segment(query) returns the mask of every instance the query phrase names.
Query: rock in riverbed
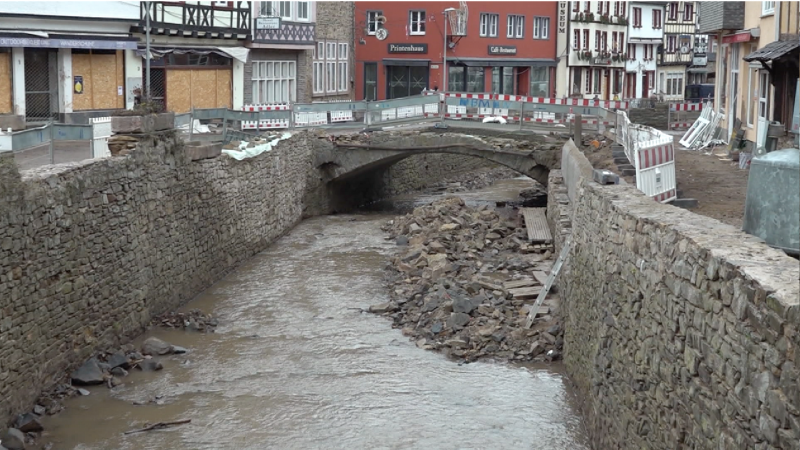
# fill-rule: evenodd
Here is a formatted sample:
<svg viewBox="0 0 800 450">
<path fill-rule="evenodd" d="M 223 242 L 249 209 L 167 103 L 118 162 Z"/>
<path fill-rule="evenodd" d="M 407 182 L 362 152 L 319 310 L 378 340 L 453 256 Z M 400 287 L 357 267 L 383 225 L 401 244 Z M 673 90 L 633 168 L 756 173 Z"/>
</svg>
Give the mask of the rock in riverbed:
<svg viewBox="0 0 800 450">
<path fill-rule="evenodd" d="M 71 378 L 74 385 L 96 385 L 104 383 L 105 380 L 103 371 L 99 365 L 97 359 L 91 358 L 85 362 L 82 366 L 77 369 L 72 373 Z"/>
<path fill-rule="evenodd" d="M 174 349 L 172 345 L 158 338 L 154 337 L 149 337 L 143 342 L 141 351 L 145 355 L 164 355 L 172 353 Z"/>
<path fill-rule="evenodd" d="M 473 360 L 486 357 L 516 361 L 551 360 L 559 357 L 563 342 L 561 327 L 557 325 L 558 297 L 551 294 L 537 312 L 537 317 L 530 330 L 524 327 L 530 309 L 542 287 L 542 280 L 552 264 L 545 255 L 529 253 L 526 231 L 513 221 L 502 218 L 491 208 L 484 206 L 477 208 L 467 207 L 459 197 L 449 197 L 417 209 L 412 213 L 395 219 L 384 227 L 391 240 L 403 235 L 408 237 L 407 245 L 398 247 L 399 254 L 393 260 L 388 273 L 392 301 L 370 307 L 370 312 L 390 316 L 395 324 L 421 348 L 439 350 L 460 359 Z"/>
<path fill-rule="evenodd" d="M 10 450 L 25 450 L 25 436 L 23 432 L 17 429 L 13 428 L 8 428 L 0 437 L 0 443 L 2 443 L 2 446 Z"/>
</svg>

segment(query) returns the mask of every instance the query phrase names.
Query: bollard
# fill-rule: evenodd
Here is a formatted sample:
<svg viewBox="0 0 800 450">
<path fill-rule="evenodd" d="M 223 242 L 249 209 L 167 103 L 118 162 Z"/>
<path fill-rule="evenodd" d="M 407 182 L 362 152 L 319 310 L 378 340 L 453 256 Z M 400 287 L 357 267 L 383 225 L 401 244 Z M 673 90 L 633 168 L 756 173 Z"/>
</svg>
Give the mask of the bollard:
<svg viewBox="0 0 800 450">
<path fill-rule="evenodd" d="M 582 114 L 574 114 L 574 127 L 573 140 L 577 145 L 582 146 Z"/>
</svg>

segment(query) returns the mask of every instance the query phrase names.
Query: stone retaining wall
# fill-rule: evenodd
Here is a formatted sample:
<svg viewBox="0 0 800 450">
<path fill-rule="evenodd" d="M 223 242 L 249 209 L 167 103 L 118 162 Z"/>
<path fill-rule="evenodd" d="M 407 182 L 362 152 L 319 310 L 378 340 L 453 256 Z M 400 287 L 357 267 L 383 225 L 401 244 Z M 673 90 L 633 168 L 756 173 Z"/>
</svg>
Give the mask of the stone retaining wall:
<svg viewBox="0 0 800 450">
<path fill-rule="evenodd" d="M 800 311 L 800 266 L 799 262 L 732 227 L 682 209 L 656 203 L 631 186 L 601 186 L 581 178 L 578 195 L 568 208 L 572 213 L 573 250 L 559 282 L 565 314 L 565 365 L 576 387 L 595 448 L 800 449 Z M 560 188 L 551 184 L 550 202 L 557 198 L 552 193 Z"/>
<path fill-rule="evenodd" d="M 474 157 L 451 154 L 423 154 L 409 157 L 389 167 L 384 173 L 384 182 L 387 188 L 386 193 L 390 195 L 396 195 L 420 189 L 425 187 L 433 182 L 438 182 L 450 176 L 469 172 L 488 167 L 496 167 L 496 165 L 483 159 Z"/>
<path fill-rule="evenodd" d="M 191 162 L 176 138 L 146 139 L 132 156 L 41 168 L 18 175 L 12 158 L 3 157 L 0 188 L 0 399 L 0 423 L 31 406 L 41 390 L 97 350 L 108 348 L 139 335 L 151 317 L 186 302 L 226 274 L 230 269 L 260 251 L 301 220 L 311 165 L 310 145 L 305 133 L 285 141 L 272 151 L 241 162 L 225 156 Z"/>
</svg>

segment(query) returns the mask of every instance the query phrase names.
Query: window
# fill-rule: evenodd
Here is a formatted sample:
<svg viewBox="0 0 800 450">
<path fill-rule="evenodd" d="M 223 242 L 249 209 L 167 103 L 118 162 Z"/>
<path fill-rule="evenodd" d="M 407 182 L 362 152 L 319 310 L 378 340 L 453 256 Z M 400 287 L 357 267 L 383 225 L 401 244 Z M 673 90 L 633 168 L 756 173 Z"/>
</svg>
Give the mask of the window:
<svg viewBox="0 0 800 450">
<path fill-rule="evenodd" d="M 692 21 L 693 19 L 693 6 L 694 6 L 692 2 L 684 2 L 683 20 L 686 21 Z"/>
<path fill-rule="evenodd" d="M 338 42 L 327 41 L 325 42 L 318 42 L 313 57 L 313 94 L 317 95 L 342 93 L 349 91 L 349 44 Z"/>
<path fill-rule="evenodd" d="M 308 1 L 297 1 L 297 21 L 310 21 L 309 3 Z"/>
<path fill-rule="evenodd" d="M 616 53 L 617 52 L 618 52 L 621 47 L 619 46 L 618 45 L 618 33 L 613 31 L 612 36 L 612 51 Z"/>
<path fill-rule="evenodd" d="M 480 30 L 479 35 L 482 37 L 498 37 L 498 31 L 499 15 L 494 14 L 480 13 Z"/>
<path fill-rule="evenodd" d="M 593 71 L 590 69 L 585 69 L 585 75 L 586 73 L 584 84 L 584 93 L 591 93 L 592 79 L 592 75 Z"/>
<path fill-rule="evenodd" d="M 677 20 L 678 10 L 678 3 L 676 2 L 672 2 L 667 5 L 668 16 L 668 20 L 674 21 Z"/>
<path fill-rule="evenodd" d="M 274 16 L 273 12 L 272 3 L 273 2 L 267 1 L 263 1 L 259 2 L 259 16 L 263 16 L 270 17 Z"/>
<path fill-rule="evenodd" d="M 425 11 L 409 11 L 409 29 L 411 35 L 425 35 L 425 19 L 426 21 Z"/>
<path fill-rule="evenodd" d="M 620 14 L 620 8 L 619 1 L 615 1 L 614 4 L 614 14 L 615 16 L 619 16 Z"/>
<path fill-rule="evenodd" d="M 653 16 L 652 19 L 652 28 L 657 29 L 663 28 L 662 27 L 662 12 L 660 9 L 656 9 L 652 11 Z"/>
<path fill-rule="evenodd" d="M 583 49 L 588 51 L 590 47 L 589 44 L 589 30 L 584 28 L 583 33 Z"/>
<path fill-rule="evenodd" d="M 648 45 L 644 45 L 644 59 L 647 60 L 653 59 L 654 55 L 653 54 L 654 49 L 652 44 L 646 44 Z"/>
<path fill-rule="evenodd" d="M 467 92 L 485 92 L 485 72 L 483 67 L 467 67 Z"/>
<path fill-rule="evenodd" d="M 595 38 L 594 36 L 595 44 L 594 49 L 595 51 L 599 51 L 601 48 L 600 49 L 601 36 L 601 32 L 598 30 L 596 30 L 595 33 Z"/>
<path fill-rule="evenodd" d="M 600 50 L 605 52 L 609 50 L 608 43 L 608 33 L 609 32 L 603 31 L 601 37 L 602 35 L 601 45 Z"/>
<path fill-rule="evenodd" d="M 641 8 L 635 7 L 631 9 L 633 9 L 633 27 L 636 28 L 641 28 L 642 26 L 642 12 Z"/>
<path fill-rule="evenodd" d="M 289 103 L 296 100 L 296 61 L 252 61 L 253 70 L 252 75 L 252 88 L 253 103 L 262 104 Z"/>
<path fill-rule="evenodd" d="M 762 1 L 762 15 L 767 15 L 774 14 L 775 10 L 775 1 Z"/>
<path fill-rule="evenodd" d="M 593 89 L 592 93 L 596 94 L 600 94 L 601 92 L 602 69 L 594 69 L 593 82 Z"/>
<path fill-rule="evenodd" d="M 278 1 L 274 3 L 274 10 L 278 16 L 284 19 L 291 20 L 292 18 L 292 8 L 291 1 Z"/>
<path fill-rule="evenodd" d="M 655 71 L 648 71 L 644 73 L 648 74 L 647 75 L 648 81 L 648 89 L 651 90 L 654 88 L 655 78 Z"/>
<path fill-rule="evenodd" d="M 590 12 L 590 2 L 588 1 L 584 1 L 584 12 Z"/>
<path fill-rule="evenodd" d="M 630 60 L 635 60 L 636 58 L 636 50 L 635 44 L 628 44 L 627 47 L 627 58 Z"/>
<path fill-rule="evenodd" d="M 746 82 L 748 89 L 745 105 L 746 105 L 746 123 L 747 127 L 752 128 L 754 127 L 754 117 L 755 107 L 758 103 L 757 98 L 754 94 L 755 94 L 754 88 L 756 84 L 757 76 L 757 69 L 754 67 L 750 67 L 748 73 L 748 78 Z"/>
<path fill-rule="evenodd" d="M 450 66 L 448 69 L 448 89 L 457 92 L 485 92 L 485 75 L 483 67 Z"/>
<path fill-rule="evenodd" d="M 667 36 L 667 41 L 666 52 L 670 53 L 674 53 L 676 51 L 677 43 L 677 37 L 674 35 L 669 35 L 671 36 Z"/>
<path fill-rule="evenodd" d="M 621 95 L 623 88 L 623 70 L 614 70 L 614 90 L 613 95 Z"/>
<path fill-rule="evenodd" d="M 533 39 L 549 39 L 549 17 L 534 17 L 533 20 L 534 24 L 533 33 Z"/>
<path fill-rule="evenodd" d="M 514 95 L 514 67 L 492 67 L 492 88 L 491 92 L 495 94 L 499 94 Z"/>
<path fill-rule="evenodd" d="M 573 7 L 572 11 L 574 12 L 578 12 L 579 10 L 579 8 L 580 2 L 574 1 L 576 2 L 572 2 Z"/>
<path fill-rule="evenodd" d="M 375 35 L 377 31 L 380 27 L 380 23 L 378 21 L 378 17 L 382 15 L 382 11 L 367 11 L 367 31 L 368 35 Z"/>
<path fill-rule="evenodd" d="M 666 95 L 677 96 L 683 95 L 683 73 L 667 73 L 667 90 Z"/>
<path fill-rule="evenodd" d="M 546 67 L 532 67 L 530 70 L 530 95 L 536 97 L 548 97 L 549 77 L 549 69 Z"/>
<path fill-rule="evenodd" d="M 625 38 L 625 34 L 624 32 L 620 32 L 618 38 L 618 42 L 614 44 L 617 49 L 621 49 L 624 48 Z"/>
<path fill-rule="evenodd" d="M 582 47 L 580 46 L 581 32 L 579 29 L 574 29 L 573 32 L 573 39 L 572 48 L 575 50 L 577 50 Z"/>
<path fill-rule="evenodd" d="M 508 15 L 507 20 L 507 38 L 522 38 L 524 34 L 524 16 L 520 15 Z"/>
</svg>

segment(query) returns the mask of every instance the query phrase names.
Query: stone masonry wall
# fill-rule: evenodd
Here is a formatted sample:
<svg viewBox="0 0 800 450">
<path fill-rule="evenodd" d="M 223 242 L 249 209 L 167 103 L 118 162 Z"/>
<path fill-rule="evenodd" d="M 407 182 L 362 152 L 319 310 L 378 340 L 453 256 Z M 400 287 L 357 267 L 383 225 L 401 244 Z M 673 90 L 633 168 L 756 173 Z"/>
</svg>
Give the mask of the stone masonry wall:
<svg viewBox="0 0 800 450">
<path fill-rule="evenodd" d="M 6 423 L 10 417 L 30 407 L 42 389 L 50 385 L 67 370 L 84 361 L 94 351 L 108 348 L 138 335 L 153 316 L 180 305 L 210 286 L 235 266 L 260 251 L 302 219 L 305 193 L 313 187 L 311 145 L 305 132 L 284 141 L 273 151 L 240 162 L 226 156 L 191 162 L 184 156 L 182 144 L 173 138 L 151 139 L 131 156 L 47 167 L 19 175 L 11 157 L 0 157 L 0 399 L 0 422 Z"/>
<path fill-rule="evenodd" d="M 719 222 L 682 209 L 656 203 L 631 186 L 601 186 L 583 178 L 576 202 L 566 208 L 572 216 L 573 249 L 559 281 L 565 313 L 565 364 L 577 390 L 595 449 L 652 449 L 800 449 L 800 382 L 800 263 L 751 236 Z M 558 189 L 551 181 L 549 201 Z M 547 211 L 563 210 L 564 205 L 552 206 Z"/>
<path fill-rule="evenodd" d="M 384 173 L 384 181 L 387 187 L 386 195 L 396 195 L 420 189 L 444 179 L 448 176 L 469 172 L 488 167 L 494 167 L 495 165 L 483 159 L 467 156 L 451 154 L 423 154 L 409 157 L 394 164 Z"/>
</svg>

